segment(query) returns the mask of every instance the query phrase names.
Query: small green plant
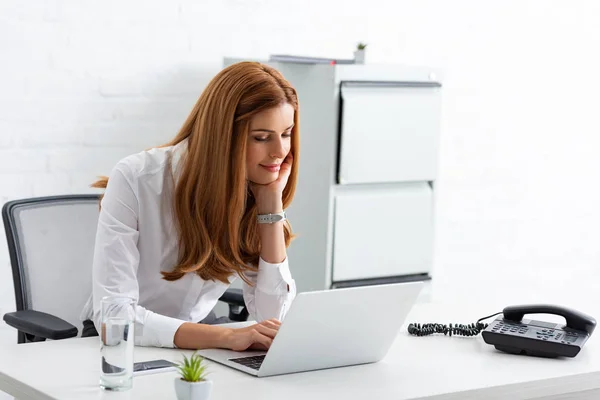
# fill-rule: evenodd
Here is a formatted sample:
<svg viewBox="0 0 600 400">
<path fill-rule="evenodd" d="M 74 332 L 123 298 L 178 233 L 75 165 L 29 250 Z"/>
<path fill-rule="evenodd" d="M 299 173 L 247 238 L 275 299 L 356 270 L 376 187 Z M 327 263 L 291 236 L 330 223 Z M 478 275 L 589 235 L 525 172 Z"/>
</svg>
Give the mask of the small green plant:
<svg viewBox="0 0 600 400">
<path fill-rule="evenodd" d="M 359 50 L 364 50 L 367 46 L 367 44 L 365 43 L 358 43 L 357 48 Z"/>
<path fill-rule="evenodd" d="M 194 352 L 189 359 L 184 355 L 184 362 L 179 362 L 176 368 L 178 369 L 182 380 L 190 382 L 198 382 L 206 380 L 206 366 L 204 363 L 204 358 Z"/>
</svg>

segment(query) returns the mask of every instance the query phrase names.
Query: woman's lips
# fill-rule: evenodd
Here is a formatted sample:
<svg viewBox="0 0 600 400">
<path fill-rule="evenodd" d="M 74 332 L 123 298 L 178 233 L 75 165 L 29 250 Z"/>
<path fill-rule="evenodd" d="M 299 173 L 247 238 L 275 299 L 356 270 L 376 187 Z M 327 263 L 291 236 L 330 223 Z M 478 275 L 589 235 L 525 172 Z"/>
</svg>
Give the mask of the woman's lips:
<svg viewBox="0 0 600 400">
<path fill-rule="evenodd" d="M 261 163 L 260 166 L 264 168 L 270 172 L 278 172 L 280 169 L 280 164 L 262 165 Z"/>
</svg>

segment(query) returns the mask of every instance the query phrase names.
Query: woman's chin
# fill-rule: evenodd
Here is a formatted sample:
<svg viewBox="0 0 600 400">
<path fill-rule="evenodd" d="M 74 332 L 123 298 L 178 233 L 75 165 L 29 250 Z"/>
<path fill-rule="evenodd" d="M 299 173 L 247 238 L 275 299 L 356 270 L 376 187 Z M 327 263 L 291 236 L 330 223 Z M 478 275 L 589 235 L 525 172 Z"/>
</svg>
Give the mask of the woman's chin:
<svg viewBox="0 0 600 400">
<path fill-rule="evenodd" d="M 257 177 L 250 177 L 249 181 L 255 184 L 263 185 L 267 185 L 274 182 L 277 178 L 277 174 L 275 172 L 274 174 L 270 174 Z M 269 175 L 275 175 L 273 176 L 267 176 Z"/>
</svg>

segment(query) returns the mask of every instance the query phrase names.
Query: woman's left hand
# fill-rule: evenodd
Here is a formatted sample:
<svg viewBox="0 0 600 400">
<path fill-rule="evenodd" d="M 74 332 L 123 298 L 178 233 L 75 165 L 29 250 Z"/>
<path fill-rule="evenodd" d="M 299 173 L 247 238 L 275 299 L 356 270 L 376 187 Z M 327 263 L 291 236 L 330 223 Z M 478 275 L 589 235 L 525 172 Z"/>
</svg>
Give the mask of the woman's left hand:
<svg viewBox="0 0 600 400">
<path fill-rule="evenodd" d="M 259 213 L 277 213 L 282 211 L 282 194 L 290 175 L 293 161 L 292 153 L 290 151 L 280 166 L 279 175 L 277 179 L 269 184 L 263 185 L 250 182 L 250 188 L 256 200 Z"/>
</svg>

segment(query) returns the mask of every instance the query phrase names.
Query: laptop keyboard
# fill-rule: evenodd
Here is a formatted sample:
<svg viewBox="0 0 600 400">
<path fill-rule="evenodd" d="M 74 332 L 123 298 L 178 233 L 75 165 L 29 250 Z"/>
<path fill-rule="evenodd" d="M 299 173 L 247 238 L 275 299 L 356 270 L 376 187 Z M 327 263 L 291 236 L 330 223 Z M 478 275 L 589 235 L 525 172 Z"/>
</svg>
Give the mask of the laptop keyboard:
<svg viewBox="0 0 600 400">
<path fill-rule="evenodd" d="M 258 356 L 254 356 L 238 358 L 233 358 L 229 359 L 229 360 L 253 369 L 259 370 L 260 367 L 266 355 L 262 355 Z"/>
</svg>

